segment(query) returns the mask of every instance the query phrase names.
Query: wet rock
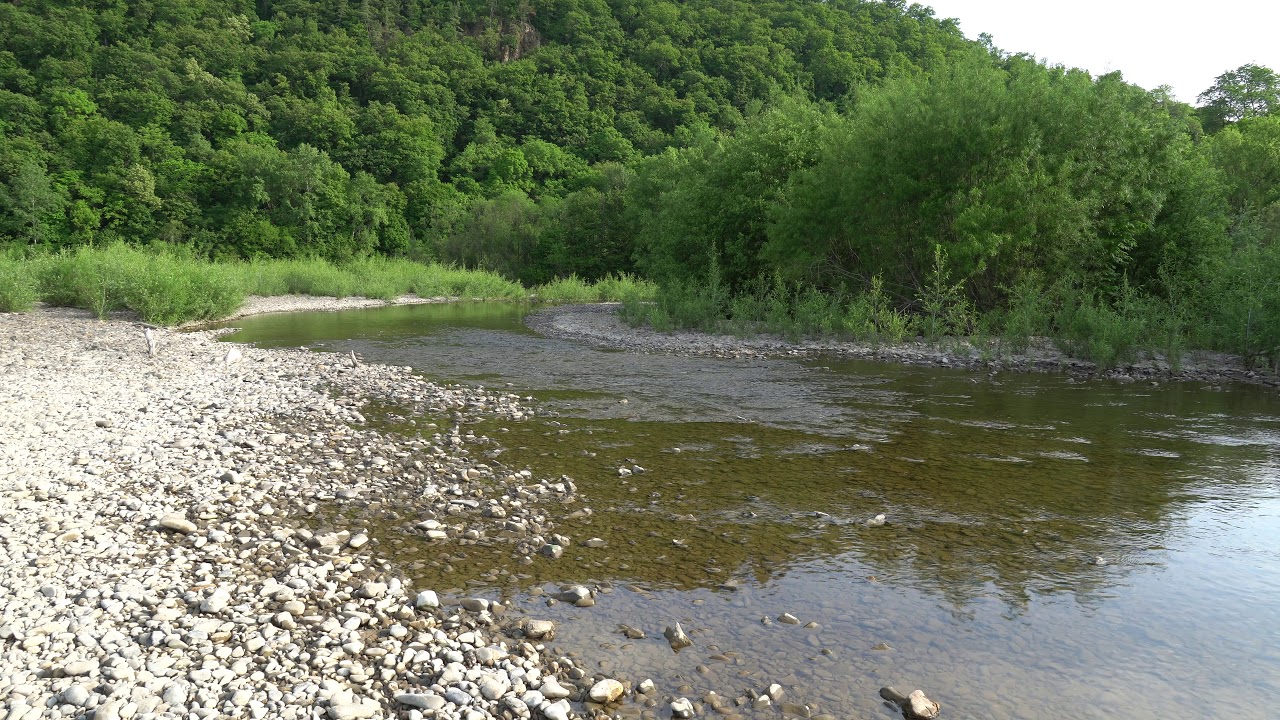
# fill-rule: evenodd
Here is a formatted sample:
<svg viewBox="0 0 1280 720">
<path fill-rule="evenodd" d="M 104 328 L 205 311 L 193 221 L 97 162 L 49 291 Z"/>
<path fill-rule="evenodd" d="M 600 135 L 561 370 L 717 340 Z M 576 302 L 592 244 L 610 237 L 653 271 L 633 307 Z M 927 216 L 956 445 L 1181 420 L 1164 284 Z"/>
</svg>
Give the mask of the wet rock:
<svg viewBox="0 0 1280 720">
<path fill-rule="evenodd" d="M 670 645 L 673 650 L 678 651 L 693 644 L 692 640 L 688 636 L 682 628 L 678 621 L 674 626 L 665 628 L 664 634 Z"/>
<path fill-rule="evenodd" d="M 879 514 L 869 519 L 865 522 L 868 527 L 879 527 L 884 525 L 886 521 L 886 514 Z"/>
<path fill-rule="evenodd" d="M 560 601 L 574 604 L 575 606 L 584 607 L 589 606 L 594 604 L 594 602 L 586 603 L 593 600 L 591 590 L 583 586 L 572 586 L 561 591 L 556 597 Z"/>
<path fill-rule="evenodd" d="M 656 692 L 656 686 L 652 679 L 646 679 L 637 686 L 637 692 L 646 695 Z"/>
<path fill-rule="evenodd" d="M 908 718 L 915 720 L 931 720 L 940 714 L 940 705 L 926 697 L 922 690 L 915 690 L 908 697 L 907 702 L 904 706 L 904 711 Z"/>
<path fill-rule="evenodd" d="M 780 623 L 791 625 L 796 625 L 800 624 L 799 618 L 789 613 L 784 613 L 777 618 Z"/>
<path fill-rule="evenodd" d="M 620 632 L 629 639 L 642 639 L 646 637 L 646 633 L 642 630 L 623 624 L 619 626 Z"/>
<path fill-rule="evenodd" d="M 670 708 L 673 717 L 683 719 L 692 718 L 694 714 L 694 710 L 692 702 L 686 698 L 682 697 L 675 700 L 671 703 Z"/>
<path fill-rule="evenodd" d="M 592 701 L 600 703 L 609 703 L 618 700 L 625 692 L 625 688 L 619 681 L 612 679 L 604 679 L 593 685 L 588 692 L 588 696 Z"/>
<path fill-rule="evenodd" d="M 878 691 L 881 698 L 889 702 L 900 706 L 906 703 L 908 699 L 907 695 L 901 693 L 891 686 L 885 686 Z"/>
</svg>

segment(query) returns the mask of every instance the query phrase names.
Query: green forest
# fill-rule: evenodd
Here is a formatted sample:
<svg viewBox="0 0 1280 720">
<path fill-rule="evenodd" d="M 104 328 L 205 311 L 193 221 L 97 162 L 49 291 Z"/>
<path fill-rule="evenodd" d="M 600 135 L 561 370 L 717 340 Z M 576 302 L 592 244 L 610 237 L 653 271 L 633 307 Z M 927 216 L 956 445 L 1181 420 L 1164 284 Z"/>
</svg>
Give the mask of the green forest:
<svg viewBox="0 0 1280 720">
<path fill-rule="evenodd" d="M 900 340 L 905 337 L 992 336 L 1017 351 L 1033 336 L 1052 335 L 1071 351 L 1109 365 L 1145 350 L 1218 349 L 1275 362 L 1280 352 L 1280 77 L 1253 64 L 1225 72 L 1192 106 L 1127 83 L 1119 72 L 1099 77 L 1003 51 L 923 6 L 895 0 L 256 0 L 14 0 L 0 3 L 0 239 L 10 260 L 123 244 L 202 261 L 322 260 L 342 266 L 389 258 L 479 269 L 531 286 L 564 279 L 644 278 L 658 284 L 657 301 L 627 303 L 626 317 L 656 326 Z"/>
</svg>

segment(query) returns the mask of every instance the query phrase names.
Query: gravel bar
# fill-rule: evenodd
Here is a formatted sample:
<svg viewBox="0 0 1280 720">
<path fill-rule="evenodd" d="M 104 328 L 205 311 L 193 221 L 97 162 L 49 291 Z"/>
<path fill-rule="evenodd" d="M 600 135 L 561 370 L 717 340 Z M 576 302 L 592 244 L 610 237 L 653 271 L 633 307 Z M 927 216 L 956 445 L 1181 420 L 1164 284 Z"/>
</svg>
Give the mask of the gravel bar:
<svg viewBox="0 0 1280 720">
<path fill-rule="evenodd" d="M 80 310 L 41 308 L 22 314 L 0 314 L 0 716 L 0 720 L 211 718 L 546 718 L 550 720 L 606 714 L 610 709 L 584 701 L 603 679 L 549 649 L 554 623 L 519 615 L 486 598 L 443 600 L 428 588 L 415 588 L 378 558 L 368 527 L 318 529 L 314 514 L 347 502 L 368 511 L 391 507 L 416 542 L 445 544 L 492 535 L 509 539 L 513 548 L 537 547 L 550 524 L 543 509 L 573 501 L 574 485 L 489 466 L 477 450 L 488 441 L 465 430 L 468 418 L 500 417 L 517 423 L 531 414 L 514 395 L 428 383 L 405 368 L 362 364 L 354 357 L 294 350 L 268 350 L 216 342 L 214 333 L 153 329 L 122 316 L 100 321 Z M 446 418 L 437 429 L 406 435 L 383 432 L 361 412 L 371 401 L 397 408 L 408 417 Z"/>
<path fill-rule="evenodd" d="M 1041 372 L 1065 373 L 1080 379 L 1100 378 L 1123 382 L 1143 381 L 1155 384 L 1171 381 L 1211 383 L 1233 383 L 1280 388 L 1280 378 L 1273 372 L 1247 367 L 1240 356 L 1202 351 L 1191 352 L 1178 367 L 1172 368 L 1161 358 L 1147 358 L 1118 368 L 1100 370 L 1093 363 L 1066 355 L 1047 338 L 1036 338 L 1027 352 L 1020 354 L 985 355 L 966 338 L 951 338 L 935 344 L 913 339 L 897 344 L 877 344 L 820 340 L 793 342 L 768 334 L 740 337 L 691 331 L 659 332 L 647 327 L 632 327 L 620 321 L 617 303 L 549 306 L 525 316 L 526 325 L 549 337 L 578 341 L 601 347 L 637 352 L 732 358 L 830 356 L 900 364 L 988 371 Z"/>
</svg>

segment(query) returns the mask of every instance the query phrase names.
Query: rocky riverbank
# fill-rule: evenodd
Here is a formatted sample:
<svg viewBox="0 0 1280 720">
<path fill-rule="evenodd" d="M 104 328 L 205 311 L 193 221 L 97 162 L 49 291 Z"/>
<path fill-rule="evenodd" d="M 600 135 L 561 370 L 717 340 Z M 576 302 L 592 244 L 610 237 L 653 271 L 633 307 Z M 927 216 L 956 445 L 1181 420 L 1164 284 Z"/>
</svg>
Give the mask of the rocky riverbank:
<svg viewBox="0 0 1280 720">
<path fill-rule="evenodd" d="M 355 507 L 357 515 L 404 526 L 407 539 L 424 543 L 464 543 L 492 537 L 523 553 L 548 545 L 547 507 L 573 502 L 574 484 L 493 467 L 477 456 L 488 441 L 465 430 L 469 419 L 481 416 L 519 422 L 531 412 L 514 396 L 426 382 L 404 368 L 360 364 L 354 357 L 218 344 L 212 334 L 151 330 L 157 352 L 150 354 L 142 326 L 123 317 L 101 323 L 82 311 L 42 308 L 26 314 L 0 314 L 0 438 L 0 719 L 91 718 L 98 720 L 170 718 L 560 718 L 606 711 L 588 699 L 602 680 L 544 645 L 555 632 L 551 622 L 511 616 L 500 603 L 472 597 L 445 606 L 430 588 L 416 588 L 379 560 L 368 527 L 323 527 L 326 509 Z M 426 422 L 411 436 L 381 432 L 364 414 L 372 401 Z"/>
<path fill-rule="evenodd" d="M 826 355 L 904 364 L 995 371 L 1067 373 L 1078 379 L 1103 378 L 1126 382 L 1140 381 L 1157 383 L 1169 381 L 1199 382 L 1212 384 L 1237 383 L 1280 388 L 1280 378 L 1273 373 L 1247 368 L 1241 357 L 1222 353 L 1197 352 L 1189 354 L 1176 369 L 1160 358 L 1147 359 L 1119 368 L 1100 371 L 1093 363 L 1066 355 L 1047 340 L 1039 340 L 1025 354 L 999 355 L 990 349 L 986 354 L 965 339 L 956 339 L 934 344 L 913 340 L 894 345 L 876 345 L 852 342 L 816 341 L 791 342 L 772 336 L 738 337 L 687 331 L 661 333 L 647 327 L 635 328 L 624 324 L 617 315 L 618 303 L 599 304 L 552 306 L 527 315 L 526 324 L 544 335 L 590 343 L 597 346 L 640 352 L 664 353 L 716 357 L 765 357 Z"/>
</svg>

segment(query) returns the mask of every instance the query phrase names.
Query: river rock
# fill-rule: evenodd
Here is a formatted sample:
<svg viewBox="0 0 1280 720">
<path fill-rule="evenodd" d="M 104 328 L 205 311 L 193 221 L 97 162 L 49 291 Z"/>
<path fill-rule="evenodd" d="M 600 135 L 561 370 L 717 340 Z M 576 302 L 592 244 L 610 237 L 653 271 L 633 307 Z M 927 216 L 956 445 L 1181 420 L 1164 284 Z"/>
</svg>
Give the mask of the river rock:
<svg viewBox="0 0 1280 720">
<path fill-rule="evenodd" d="M 230 603 L 231 597 L 228 591 L 224 588 L 219 588 L 201 601 L 200 606 L 200 611 L 208 613 L 218 613 L 225 609 Z"/>
<path fill-rule="evenodd" d="M 328 715 L 331 720 L 358 720 L 373 717 L 380 713 L 380 708 L 377 704 L 353 703 L 332 704 L 328 709 Z"/>
<path fill-rule="evenodd" d="M 543 682 L 538 691 L 545 697 L 554 700 L 567 698 L 573 693 L 568 689 L 563 687 L 554 676 L 549 676 Z"/>
<path fill-rule="evenodd" d="M 159 525 L 164 528 L 182 534 L 189 534 L 197 531 L 197 526 L 180 514 L 174 513 L 164 515 L 160 520 Z"/>
<path fill-rule="evenodd" d="M 76 684 L 68 688 L 61 693 L 60 698 L 62 702 L 68 704 L 79 707 L 84 707 L 89 701 L 91 697 L 90 691 L 83 685 Z"/>
<path fill-rule="evenodd" d="M 99 662 L 93 658 L 88 660 L 74 661 L 63 666 L 63 674 L 68 677 L 72 677 L 88 675 L 99 669 Z"/>
<path fill-rule="evenodd" d="M 504 679 L 493 675 L 489 675 L 482 679 L 479 684 L 481 696 L 488 700 L 492 701 L 496 700 L 506 694 L 510 689 L 510 684 Z"/>
<path fill-rule="evenodd" d="M 416 595 L 415 602 L 415 607 L 419 609 L 428 608 L 436 608 L 440 606 L 440 602 L 437 593 L 431 590 L 423 590 Z"/>
<path fill-rule="evenodd" d="M 431 693 L 417 694 L 407 693 L 398 695 L 395 698 L 398 703 L 410 707 L 432 711 L 438 710 L 444 707 L 448 702 L 442 697 Z"/>
<path fill-rule="evenodd" d="M 555 626 L 554 622 L 547 620 L 540 620 L 528 619 L 524 622 L 523 629 L 526 636 L 531 639 L 553 639 L 555 634 Z"/>
<path fill-rule="evenodd" d="M 590 688 L 588 695 L 591 700 L 602 704 L 617 701 L 625 692 L 625 688 L 619 681 L 612 679 L 605 679 L 598 682 Z"/>
<path fill-rule="evenodd" d="M 694 713 L 693 703 L 687 698 L 681 697 L 671 702 L 670 709 L 673 717 L 684 719 L 693 717 Z"/>
<path fill-rule="evenodd" d="M 563 699 L 555 703 L 549 703 L 542 707 L 541 712 L 547 720 L 569 720 L 569 714 L 570 708 L 568 702 Z"/>
<path fill-rule="evenodd" d="M 459 688 L 454 687 L 446 690 L 444 698 L 448 701 L 460 707 L 471 704 L 473 700 L 472 696 L 465 691 Z"/>
<path fill-rule="evenodd" d="M 693 644 L 692 640 L 686 634 L 678 621 L 674 626 L 665 628 L 664 634 L 670 645 L 673 650 L 678 651 Z"/>
<path fill-rule="evenodd" d="M 590 589 L 580 585 L 570 587 L 560 592 L 556 597 L 561 601 L 577 605 L 583 601 L 591 599 L 592 595 Z"/>
<path fill-rule="evenodd" d="M 387 593 L 388 587 L 387 583 L 371 581 L 362 584 L 356 593 L 358 597 L 366 599 L 377 599 L 382 597 Z"/>
<path fill-rule="evenodd" d="M 940 712 L 940 705 L 926 697 L 922 690 L 915 690 L 908 696 L 904 711 L 908 717 L 914 720 L 933 720 Z"/>
</svg>

